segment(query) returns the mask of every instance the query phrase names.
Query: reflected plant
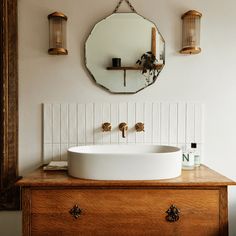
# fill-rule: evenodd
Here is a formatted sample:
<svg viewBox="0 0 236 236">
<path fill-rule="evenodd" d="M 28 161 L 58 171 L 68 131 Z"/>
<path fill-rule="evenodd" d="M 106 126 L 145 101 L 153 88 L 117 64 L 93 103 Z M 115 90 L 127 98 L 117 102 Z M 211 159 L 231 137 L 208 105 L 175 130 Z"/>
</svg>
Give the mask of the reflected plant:
<svg viewBox="0 0 236 236">
<path fill-rule="evenodd" d="M 141 58 L 137 60 L 136 64 L 137 64 L 142 67 L 142 71 L 141 72 L 146 78 L 147 85 L 151 82 L 151 78 L 154 83 L 161 70 L 159 69 L 158 69 L 157 65 L 158 61 L 154 54 L 150 51 L 149 51 L 145 53 L 141 56 Z"/>
</svg>

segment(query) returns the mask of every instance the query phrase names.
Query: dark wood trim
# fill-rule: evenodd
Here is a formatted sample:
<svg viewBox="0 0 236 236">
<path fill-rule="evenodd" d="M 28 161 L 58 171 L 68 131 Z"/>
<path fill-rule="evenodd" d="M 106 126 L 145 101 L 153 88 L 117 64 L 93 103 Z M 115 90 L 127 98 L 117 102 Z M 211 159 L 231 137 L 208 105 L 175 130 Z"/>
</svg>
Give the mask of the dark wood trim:
<svg viewBox="0 0 236 236">
<path fill-rule="evenodd" d="M 15 186 L 15 183 L 18 178 L 18 47 L 17 14 L 17 0 L 0 0 L 0 26 L 1 30 L 0 39 L 1 37 L 0 46 L 1 55 L 0 90 L 0 163 L 0 210 L 15 210 L 20 208 L 20 193 L 19 188 Z"/>
<path fill-rule="evenodd" d="M 23 188 L 22 191 L 22 207 L 24 210 L 22 212 L 22 226 L 23 224 L 22 230 L 23 236 L 26 236 L 31 235 L 31 201 L 31 189 L 29 188 Z"/>
<path fill-rule="evenodd" d="M 220 220 L 219 218 L 220 224 L 220 235 L 223 236 L 227 236 L 228 234 L 228 200 L 227 187 L 221 187 L 220 190 L 219 194 L 219 198 L 220 212 L 219 211 Z"/>
</svg>

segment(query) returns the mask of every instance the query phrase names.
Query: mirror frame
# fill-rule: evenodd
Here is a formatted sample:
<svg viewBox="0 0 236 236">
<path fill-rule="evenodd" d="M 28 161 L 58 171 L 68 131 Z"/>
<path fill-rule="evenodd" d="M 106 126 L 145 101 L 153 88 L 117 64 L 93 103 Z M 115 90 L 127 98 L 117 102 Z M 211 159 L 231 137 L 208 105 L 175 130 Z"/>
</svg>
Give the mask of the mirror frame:
<svg viewBox="0 0 236 236">
<path fill-rule="evenodd" d="M 106 19 L 110 17 L 114 14 L 118 14 L 120 13 L 124 14 L 128 12 L 118 12 L 114 13 L 110 14 L 96 22 L 92 27 L 88 35 L 85 40 L 84 45 L 84 64 L 86 69 L 90 76 L 92 81 L 99 87 L 107 91 L 111 94 L 126 95 L 131 95 L 136 94 L 141 91 L 147 88 L 155 83 L 157 79 L 146 86 L 134 92 L 114 92 L 112 91 L 108 88 L 101 84 L 96 81 L 96 79 L 91 71 L 87 65 L 86 46 L 87 40 L 88 42 L 89 37 L 91 37 L 93 31 L 97 24 Z M 136 12 L 133 12 L 133 13 L 138 15 L 144 19 L 152 23 L 156 28 L 158 32 L 161 36 L 163 38 L 164 46 L 164 52 L 163 65 L 158 74 L 159 77 L 159 75 L 163 68 L 164 68 L 166 59 L 166 43 L 164 38 L 156 24 L 151 20 L 150 20 L 147 18 Z M 139 59 L 138 57 L 137 59 Z"/>
<path fill-rule="evenodd" d="M 0 153 L 0 210 L 18 210 L 20 207 L 20 188 L 15 186 L 15 182 L 19 179 L 18 174 L 18 36 L 17 13 L 17 0 L 2 0 L 0 3 L 0 22 L 1 34 L 0 49 L 1 53 L 0 94 Z"/>
</svg>

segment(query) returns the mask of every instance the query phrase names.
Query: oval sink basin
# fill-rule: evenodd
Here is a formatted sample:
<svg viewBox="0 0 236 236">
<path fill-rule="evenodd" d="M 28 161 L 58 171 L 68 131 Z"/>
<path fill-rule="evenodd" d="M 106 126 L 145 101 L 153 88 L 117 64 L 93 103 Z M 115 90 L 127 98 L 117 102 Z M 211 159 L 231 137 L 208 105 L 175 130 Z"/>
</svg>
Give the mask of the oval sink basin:
<svg viewBox="0 0 236 236">
<path fill-rule="evenodd" d="M 68 172 L 70 176 L 87 179 L 104 180 L 156 180 L 174 178 L 181 175 L 182 159 L 182 152 L 180 148 L 171 146 L 149 145 L 142 145 L 136 144 L 132 145 L 101 145 L 81 146 L 73 147 L 68 149 Z"/>
</svg>

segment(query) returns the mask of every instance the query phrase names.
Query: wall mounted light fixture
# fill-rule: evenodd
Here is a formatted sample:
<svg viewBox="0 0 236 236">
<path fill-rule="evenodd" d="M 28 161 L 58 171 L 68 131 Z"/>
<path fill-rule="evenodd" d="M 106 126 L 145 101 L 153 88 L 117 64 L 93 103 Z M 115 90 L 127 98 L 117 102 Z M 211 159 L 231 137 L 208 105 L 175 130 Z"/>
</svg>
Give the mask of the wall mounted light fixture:
<svg viewBox="0 0 236 236">
<path fill-rule="evenodd" d="M 190 10 L 182 15 L 182 17 L 181 17 L 183 22 L 182 29 L 182 48 L 180 51 L 180 53 L 185 54 L 197 54 L 201 52 L 200 43 L 200 20 L 202 16 L 203 15 L 199 12 L 194 10 Z"/>
<path fill-rule="evenodd" d="M 49 15 L 48 14 L 49 26 L 49 46 L 48 53 L 52 55 L 67 55 L 68 53 L 67 49 L 66 48 L 66 28 L 67 16 L 62 13 L 58 12 L 55 12 Z"/>
</svg>

